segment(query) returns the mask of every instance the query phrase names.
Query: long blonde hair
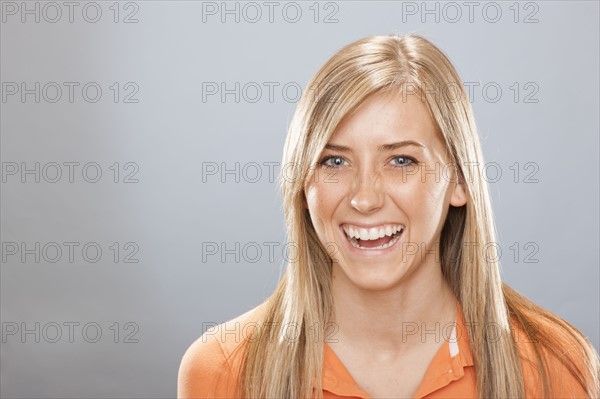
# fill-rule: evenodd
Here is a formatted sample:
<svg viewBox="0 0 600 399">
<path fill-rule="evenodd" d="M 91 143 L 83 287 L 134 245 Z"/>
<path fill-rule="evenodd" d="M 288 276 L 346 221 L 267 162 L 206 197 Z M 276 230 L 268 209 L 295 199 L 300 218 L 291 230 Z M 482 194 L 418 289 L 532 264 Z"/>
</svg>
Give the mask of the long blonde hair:
<svg viewBox="0 0 600 399">
<path fill-rule="evenodd" d="M 387 90 L 419 94 L 431 113 L 465 188 L 467 204 L 461 207 L 450 207 L 440 238 L 441 264 L 443 275 L 462 307 L 474 358 L 478 393 L 481 398 L 519 398 L 525 396 L 522 372 L 511 319 L 523 326 L 536 325 L 536 331 L 524 330 L 534 343 L 536 358 L 543 365 L 542 347 L 559 358 L 591 397 L 599 397 L 600 364 L 597 353 L 585 336 L 570 324 L 531 302 L 501 281 L 496 246 L 467 255 L 462 243 L 496 243 L 496 233 L 487 184 L 476 168 L 463 168 L 469 161 L 482 166 L 484 161 L 470 103 L 461 80 L 448 58 L 431 42 L 415 33 L 402 36 L 372 36 L 351 43 L 334 54 L 312 78 L 302 96 L 290 125 L 282 159 L 282 173 L 279 177 L 289 243 L 295 243 L 296 251 L 275 291 L 266 302 L 266 310 L 253 337 L 245 343 L 244 360 L 240 369 L 238 394 L 250 398 L 304 398 L 322 395 L 322 374 L 323 344 L 312 339 L 315 325 L 324 326 L 333 317 L 333 303 L 331 289 L 332 258 L 317 236 L 304 202 L 306 185 L 313 176 L 321 152 L 343 117 L 356 108 L 368 95 Z M 487 340 L 483 329 L 478 327 L 493 324 L 501 339 Z M 551 395 L 551 388 L 545 370 L 541 367 L 544 395 Z M 294 326 L 299 333 L 295 339 L 284 339 L 290 326 Z M 561 334 L 549 334 L 544 326 L 560 325 Z M 576 348 L 566 357 L 559 349 Z M 573 359 L 584 359 L 580 365 Z M 293 168 L 293 179 L 288 175 Z"/>
</svg>

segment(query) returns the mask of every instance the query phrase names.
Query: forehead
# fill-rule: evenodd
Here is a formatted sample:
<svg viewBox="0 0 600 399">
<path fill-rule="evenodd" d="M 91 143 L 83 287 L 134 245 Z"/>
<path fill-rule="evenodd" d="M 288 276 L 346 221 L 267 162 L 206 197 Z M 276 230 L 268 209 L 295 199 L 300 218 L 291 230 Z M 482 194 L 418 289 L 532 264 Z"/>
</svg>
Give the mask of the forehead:
<svg viewBox="0 0 600 399">
<path fill-rule="evenodd" d="M 417 140 L 429 148 L 443 146 L 437 131 L 436 125 L 429 112 L 426 105 L 418 95 L 406 95 L 396 92 L 387 92 L 383 93 L 377 93 L 369 97 L 352 112 L 344 117 L 329 141 L 340 145 L 342 141 L 349 145 L 355 141 L 365 144 L 366 139 L 368 143 L 379 144 L 383 141 L 396 140 Z"/>
</svg>

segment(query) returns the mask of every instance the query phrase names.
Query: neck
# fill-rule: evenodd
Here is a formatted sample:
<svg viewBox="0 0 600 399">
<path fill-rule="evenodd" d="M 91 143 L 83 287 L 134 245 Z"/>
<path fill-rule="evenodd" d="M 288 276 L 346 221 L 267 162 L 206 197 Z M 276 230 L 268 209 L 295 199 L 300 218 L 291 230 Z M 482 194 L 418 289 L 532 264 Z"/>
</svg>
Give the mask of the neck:
<svg viewBox="0 0 600 399">
<path fill-rule="evenodd" d="M 411 349 L 426 344 L 438 345 L 444 338 L 448 338 L 451 330 L 450 324 L 456 320 L 456 298 L 443 277 L 439 263 L 425 261 L 421 265 L 413 265 L 416 269 L 395 286 L 385 290 L 377 291 L 364 289 L 350 282 L 341 270 L 333 268 L 332 289 L 335 311 L 334 321 L 339 329 L 338 336 L 348 345 L 352 345 L 399 354 L 407 352 Z"/>
</svg>

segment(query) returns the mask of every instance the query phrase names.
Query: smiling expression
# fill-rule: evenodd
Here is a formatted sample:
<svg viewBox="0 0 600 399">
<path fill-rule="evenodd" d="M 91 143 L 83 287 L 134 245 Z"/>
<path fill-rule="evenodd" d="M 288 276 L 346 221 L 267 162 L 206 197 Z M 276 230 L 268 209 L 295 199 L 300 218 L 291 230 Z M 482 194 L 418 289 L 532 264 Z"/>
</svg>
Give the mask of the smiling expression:
<svg viewBox="0 0 600 399">
<path fill-rule="evenodd" d="M 333 272 L 347 281 L 365 289 L 385 289 L 395 286 L 415 272 L 431 273 L 439 264 L 434 255 L 425 255 L 435 250 L 449 207 L 465 205 L 466 199 L 462 186 L 455 183 L 456 172 L 447 166 L 450 162 L 444 142 L 424 103 L 416 95 L 402 96 L 397 93 L 388 92 L 371 95 L 353 112 L 343 119 L 328 142 L 319 159 L 316 178 L 310 180 L 306 190 L 306 203 L 313 225 L 321 243 L 335 246 Z"/>
</svg>

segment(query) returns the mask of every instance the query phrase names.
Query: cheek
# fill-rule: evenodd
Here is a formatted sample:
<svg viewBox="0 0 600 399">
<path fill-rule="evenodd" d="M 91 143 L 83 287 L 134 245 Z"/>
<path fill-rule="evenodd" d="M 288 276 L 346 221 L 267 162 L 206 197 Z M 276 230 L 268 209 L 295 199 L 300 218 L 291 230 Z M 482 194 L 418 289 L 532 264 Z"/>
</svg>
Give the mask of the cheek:
<svg viewBox="0 0 600 399">
<path fill-rule="evenodd" d="M 421 181 L 419 178 L 412 178 L 403 182 L 399 181 L 391 181 L 387 188 L 396 202 L 405 212 L 411 222 L 415 224 L 413 227 L 417 227 L 420 225 L 437 224 L 439 218 L 444 208 L 446 200 L 447 185 L 444 181 L 436 182 L 435 179 Z"/>
<path fill-rule="evenodd" d="M 336 191 L 336 183 L 325 183 L 321 182 L 312 185 L 307 188 L 306 193 L 307 204 L 311 218 L 316 229 L 320 230 L 324 224 L 330 221 L 335 211 L 341 200 L 341 197 L 339 187 Z"/>
</svg>

